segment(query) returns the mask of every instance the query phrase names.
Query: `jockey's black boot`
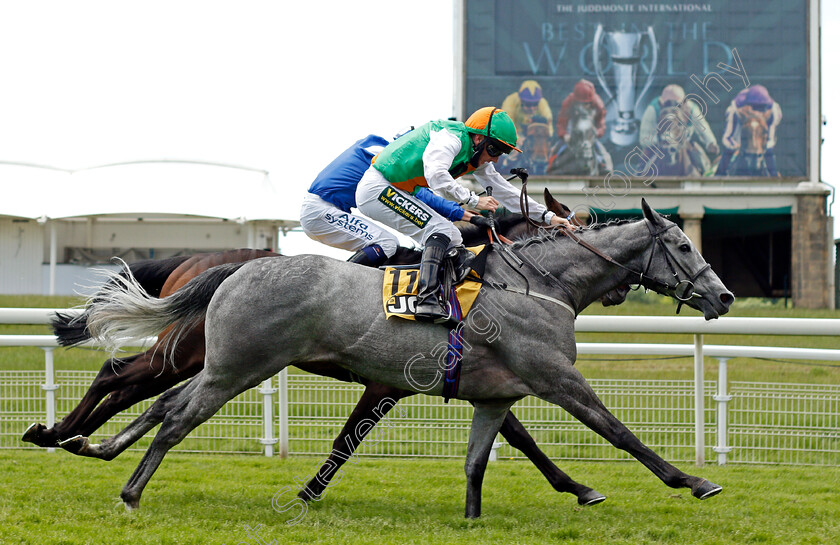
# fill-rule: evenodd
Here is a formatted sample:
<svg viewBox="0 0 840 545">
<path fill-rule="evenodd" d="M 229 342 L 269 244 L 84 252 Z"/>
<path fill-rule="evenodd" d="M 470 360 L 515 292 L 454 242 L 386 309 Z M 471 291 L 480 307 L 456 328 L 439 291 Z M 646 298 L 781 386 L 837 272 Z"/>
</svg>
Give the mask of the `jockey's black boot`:
<svg viewBox="0 0 840 545">
<path fill-rule="evenodd" d="M 422 257 L 419 273 L 418 293 L 415 314 L 416 321 L 444 323 L 448 318 L 448 313 L 440 296 L 440 280 L 439 275 L 442 261 L 446 252 L 450 239 L 443 234 L 433 234 L 427 241 Z"/>
<path fill-rule="evenodd" d="M 462 282 L 470 272 L 473 262 L 475 261 L 476 255 L 467 249 L 462 245 L 451 248 L 447 253 L 447 259 L 452 259 L 453 269 L 455 274 L 454 285 L 456 285 Z"/>
<path fill-rule="evenodd" d="M 358 251 L 349 258 L 348 262 L 354 263 L 375 268 L 380 266 L 387 260 L 387 256 L 382 248 L 377 244 L 373 244 Z"/>
</svg>

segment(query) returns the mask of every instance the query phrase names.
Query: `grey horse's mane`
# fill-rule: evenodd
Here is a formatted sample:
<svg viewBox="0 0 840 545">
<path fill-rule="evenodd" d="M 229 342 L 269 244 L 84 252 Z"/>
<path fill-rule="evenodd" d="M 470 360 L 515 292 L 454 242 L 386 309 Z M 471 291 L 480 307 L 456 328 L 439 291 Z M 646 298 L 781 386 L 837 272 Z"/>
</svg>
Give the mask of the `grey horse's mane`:
<svg viewBox="0 0 840 545">
<path fill-rule="evenodd" d="M 605 222 L 600 222 L 589 225 L 582 228 L 583 231 L 595 230 L 599 230 L 608 227 L 621 225 L 631 223 L 635 223 L 639 221 L 639 218 L 626 218 L 624 219 L 612 219 Z"/>
<path fill-rule="evenodd" d="M 524 234 L 514 238 L 512 248 L 517 249 L 527 246 L 535 242 L 542 242 L 556 239 L 561 233 L 560 229 L 541 228 L 535 235 L 528 234 Z M 606 222 L 594 223 L 590 225 L 581 227 L 574 232 L 578 233 L 584 233 L 588 231 L 596 231 L 608 227 L 621 225 L 639 222 L 638 218 L 634 219 L 613 219 Z"/>
</svg>

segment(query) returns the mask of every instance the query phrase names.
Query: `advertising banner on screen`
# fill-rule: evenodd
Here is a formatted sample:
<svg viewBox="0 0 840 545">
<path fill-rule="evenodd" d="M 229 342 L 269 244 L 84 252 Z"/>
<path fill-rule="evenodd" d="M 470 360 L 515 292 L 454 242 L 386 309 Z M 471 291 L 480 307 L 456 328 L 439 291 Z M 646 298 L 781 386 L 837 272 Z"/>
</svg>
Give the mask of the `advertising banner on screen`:
<svg viewBox="0 0 840 545">
<path fill-rule="evenodd" d="M 645 177 L 655 168 L 657 176 L 688 178 L 715 177 L 808 177 L 808 0 L 713 0 L 705 2 L 595 2 L 580 0 L 465 0 L 464 105 L 466 114 L 482 106 L 495 105 L 508 111 L 515 120 L 523 153 L 507 158 L 509 167 L 525 166 L 535 174 L 602 177 L 612 171 Z"/>
</svg>

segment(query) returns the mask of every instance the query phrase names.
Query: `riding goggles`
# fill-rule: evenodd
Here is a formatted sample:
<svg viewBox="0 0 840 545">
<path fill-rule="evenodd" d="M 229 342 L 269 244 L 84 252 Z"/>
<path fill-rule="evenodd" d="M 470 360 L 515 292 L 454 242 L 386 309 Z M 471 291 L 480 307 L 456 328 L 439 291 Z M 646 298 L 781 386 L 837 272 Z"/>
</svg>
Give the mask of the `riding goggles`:
<svg viewBox="0 0 840 545">
<path fill-rule="evenodd" d="M 491 140 L 486 144 L 485 149 L 490 157 L 498 157 L 505 153 L 509 153 L 512 149 L 512 148 L 498 141 L 494 140 Z"/>
</svg>

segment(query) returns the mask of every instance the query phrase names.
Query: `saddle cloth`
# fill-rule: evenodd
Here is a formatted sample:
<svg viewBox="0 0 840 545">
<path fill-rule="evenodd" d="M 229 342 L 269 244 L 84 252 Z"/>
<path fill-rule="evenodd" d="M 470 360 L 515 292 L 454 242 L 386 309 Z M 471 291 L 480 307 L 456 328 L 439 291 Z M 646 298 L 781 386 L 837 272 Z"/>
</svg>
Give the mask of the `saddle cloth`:
<svg viewBox="0 0 840 545">
<path fill-rule="evenodd" d="M 415 320 L 414 314 L 418 290 L 419 264 L 416 265 L 384 268 L 385 272 L 383 284 L 383 304 L 387 320 L 393 316 L 409 320 Z M 475 270 L 479 262 L 483 265 L 485 259 L 476 259 L 473 265 L 473 269 L 464 281 L 455 287 L 455 292 L 461 308 L 461 315 L 466 316 L 473 304 L 481 288 L 480 271 Z M 485 246 L 466 248 L 471 252 L 480 256 Z"/>
</svg>

